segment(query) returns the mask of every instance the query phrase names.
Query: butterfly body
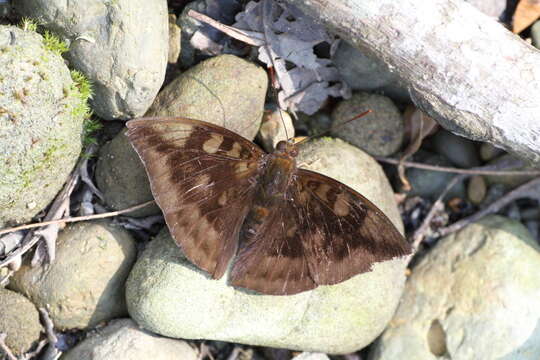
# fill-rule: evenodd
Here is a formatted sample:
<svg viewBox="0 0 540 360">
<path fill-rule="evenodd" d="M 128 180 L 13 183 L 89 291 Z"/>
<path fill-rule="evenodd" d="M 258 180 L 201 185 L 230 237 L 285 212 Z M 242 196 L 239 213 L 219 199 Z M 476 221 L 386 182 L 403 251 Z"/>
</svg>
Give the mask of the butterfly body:
<svg viewBox="0 0 540 360">
<path fill-rule="evenodd" d="M 280 142 L 273 154 L 267 154 L 254 144 L 231 131 L 213 124 L 185 118 L 149 118 L 129 121 L 127 135 L 141 158 L 148 173 L 153 194 L 164 215 L 172 236 L 190 261 L 216 279 L 221 278 L 230 265 L 229 284 L 273 295 L 288 295 L 312 289 L 320 285 L 336 284 L 360 273 L 370 271 L 374 263 L 410 254 L 411 248 L 387 217 L 372 203 L 354 190 L 333 179 L 311 171 L 297 168 L 296 160 L 297 150 L 291 142 Z"/>
</svg>

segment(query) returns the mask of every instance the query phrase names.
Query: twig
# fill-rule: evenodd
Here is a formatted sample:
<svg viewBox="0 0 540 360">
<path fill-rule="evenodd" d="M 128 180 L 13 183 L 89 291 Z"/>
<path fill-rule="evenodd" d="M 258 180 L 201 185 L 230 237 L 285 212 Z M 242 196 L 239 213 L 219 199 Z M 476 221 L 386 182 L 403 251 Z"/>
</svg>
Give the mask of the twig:
<svg viewBox="0 0 540 360">
<path fill-rule="evenodd" d="M 520 198 L 527 197 L 536 197 L 540 189 L 540 177 L 532 180 L 509 192 L 485 208 L 470 216 L 456 222 L 449 226 L 438 229 L 437 232 L 440 237 L 458 231 L 467 225 L 476 221 L 485 216 L 496 212 L 513 201 Z"/>
<path fill-rule="evenodd" d="M 46 351 L 43 357 L 43 360 L 55 360 L 59 358 L 62 353 L 56 346 L 58 339 L 54 331 L 54 325 L 46 309 L 44 308 L 39 308 L 39 311 L 42 317 L 42 321 L 43 321 L 48 342 L 49 342 L 49 346 Z"/>
<path fill-rule="evenodd" d="M 217 29 L 233 38 L 253 46 L 263 46 L 265 43 L 264 35 L 260 32 L 244 30 L 229 26 L 223 24 L 205 15 L 200 13 L 193 10 L 188 10 L 188 16 L 207 24 Z"/>
<path fill-rule="evenodd" d="M 483 169 L 483 167 L 464 169 L 431 165 L 421 163 L 405 161 L 400 163 L 407 167 L 417 168 L 422 169 L 441 172 L 447 172 L 459 174 L 476 175 L 505 176 L 523 175 L 524 176 L 536 176 L 540 175 L 540 170 L 495 170 Z M 375 157 L 375 159 L 381 162 L 398 165 L 400 162 L 398 159 L 394 159 L 382 157 Z M 508 167 L 516 167 L 523 166 L 520 161 L 511 166 L 505 166 Z"/>
<path fill-rule="evenodd" d="M 17 360 L 17 359 L 12 352 L 5 342 L 5 340 L 7 336 L 5 333 L 0 333 L 0 348 L 7 356 L 10 360 Z"/>
<path fill-rule="evenodd" d="M 53 224 L 64 223 L 68 223 L 92 220 L 96 219 L 112 217 L 131 212 L 147 206 L 154 203 L 154 200 L 151 200 L 144 203 L 121 210 L 98 214 L 85 216 L 74 217 L 55 220 L 48 221 L 37 223 L 22 225 L 6 229 L 0 230 L 0 235 L 2 234 L 20 230 L 29 229 L 43 226 Z M 4 265 L 4 263 L 0 263 L 0 267 Z"/>
<path fill-rule="evenodd" d="M 430 210 L 424 219 L 421 225 L 414 233 L 412 237 L 413 247 L 415 252 L 424 238 L 427 231 L 433 218 L 437 212 L 444 209 L 443 199 L 455 185 L 459 182 L 464 180 L 468 175 L 455 175 L 452 179 L 441 193 L 432 206 Z"/>
</svg>

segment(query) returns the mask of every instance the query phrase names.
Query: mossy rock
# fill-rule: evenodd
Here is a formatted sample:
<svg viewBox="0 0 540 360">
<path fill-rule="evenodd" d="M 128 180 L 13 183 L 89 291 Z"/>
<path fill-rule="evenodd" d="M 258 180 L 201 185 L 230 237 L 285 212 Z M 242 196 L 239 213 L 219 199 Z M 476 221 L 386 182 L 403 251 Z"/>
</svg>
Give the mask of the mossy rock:
<svg viewBox="0 0 540 360">
<path fill-rule="evenodd" d="M 0 26 L 0 226 L 27 221 L 44 209 L 59 191 L 73 168 L 80 153 L 82 144 L 83 123 L 87 108 L 85 96 L 81 94 L 78 83 L 72 80 L 70 72 L 59 53 L 59 49 L 35 32 L 11 26 Z"/>
</svg>

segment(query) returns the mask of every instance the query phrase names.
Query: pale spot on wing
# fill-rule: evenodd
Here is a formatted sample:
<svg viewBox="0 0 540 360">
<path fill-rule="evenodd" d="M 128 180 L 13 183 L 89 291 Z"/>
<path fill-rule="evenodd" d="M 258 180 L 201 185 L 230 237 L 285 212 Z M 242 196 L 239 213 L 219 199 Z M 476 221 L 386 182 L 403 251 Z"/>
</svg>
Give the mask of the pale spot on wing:
<svg viewBox="0 0 540 360">
<path fill-rule="evenodd" d="M 225 153 L 231 157 L 240 158 L 240 156 L 242 148 L 241 144 L 235 142 L 232 147 L 233 148 Z"/>
<path fill-rule="evenodd" d="M 347 196 L 343 193 L 341 193 L 337 195 L 336 200 L 333 207 L 334 213 L 339 216 L 347 216 L 350 212 L 349 208 L 349 204 L 347 200 Z"/>
<path fill-rule="evenodd" d="M 239 174 L 243 173 L 249 169 L 249 163 L 246 161 L 242 161 L 235 164 L 235 170 L 237 174 Z"/>
<path fill-rule="evenodd" d="M 322 183 L 318 185 L 315 191 L 315 193 L 321 200 L 328 201 L 328 196 L 327 198 L 328 193 L 331 189 L 331 188 L 328 184 L 324 184 Z"/>
<path fill-rule="evenodd" d="M 298 229 L 298 226 L 296 225 L 294 225 L 287 229 L 286 236 L 289 238 L 293 238 L 295 235 Z"/>
<path fill-rule="evenodd" d="M 224 139 L 222 135 L 217 133 L 211 133 L 210 136 L 211 136 L 209 140 L 205 141 L 202 147 L 205 152 L 212 154 L 216 153 L 219 149 Z"/>
<path fill-rule="evenodd" d="M 228 196 L 227 192 L 224 192 L 219 196 L 218 200 L 218 204 L 221 206 L 225 206 L 227 203 Z"/>
</svg>

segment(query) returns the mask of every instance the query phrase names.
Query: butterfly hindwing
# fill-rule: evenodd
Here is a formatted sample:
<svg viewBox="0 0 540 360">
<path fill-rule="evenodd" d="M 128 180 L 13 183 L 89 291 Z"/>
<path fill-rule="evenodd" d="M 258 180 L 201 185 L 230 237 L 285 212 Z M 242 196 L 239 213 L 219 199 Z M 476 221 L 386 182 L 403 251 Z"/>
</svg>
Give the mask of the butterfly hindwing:
<svg viewBox="0 0 540 360">
<path fill-rule="evenodd" d="M 299 169 L 290 187 L 287 195 L 280 205 L 272 209 L 272 213 L 261 226 L 245 236 L 248 240 L 240 245 L 240 251 L 232 270 L 231 280 L 234 285 L 256 290 L 263 293 L 276 295 L 293 294 L 312 289 L 320 285 L 335 284 L 346 280 L 358 274 L 370 271 L 374 263 L 406 255 L 411 252 L 410 246 L 387 217 L 374 205 L 364 197 L 344 184 L 315 172 Z"/>
<path fill-rule="evenodd" d="M 162 210 L 172 236 L 190 261 L 216 278 L 221 278 L 237 247 L 238 233 L 251 204 L 260 170 L 260 161 L 264 153 L 255 144 L 228 130 L 208 123 L 182 118 L 149 118 L 129 121 L 127 135 L 145 165 L 150 181 L 152 192 L 157 203 Z"/>
</svg>

